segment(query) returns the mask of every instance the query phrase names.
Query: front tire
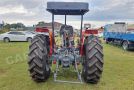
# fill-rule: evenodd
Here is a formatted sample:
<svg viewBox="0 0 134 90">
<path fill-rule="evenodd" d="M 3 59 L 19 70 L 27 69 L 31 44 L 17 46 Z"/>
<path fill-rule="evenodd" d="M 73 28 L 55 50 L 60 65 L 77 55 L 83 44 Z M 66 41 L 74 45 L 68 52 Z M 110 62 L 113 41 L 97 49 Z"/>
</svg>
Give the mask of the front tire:
<svg viewBox="0 0 134 90">
<path fill-rule="evenodd" d="M 103 62 L 104 64 L 103 59 L 103 48 L 98 38 L 99 37 L 91 36 L 90 38 L 90 35 L 87 39 L 87 41 L 85 47 L 85 60 L 83 64 L 83 69 L 82 74 L 83 78 L 86 83 L 90 83 L 94 84 L 98 83 L 98 82 L 100 79 L 101 75 L 103 71 Z"/>
<path fill-rule="evenodd" d="M 27 42 L 31 42 L 30 43 L 32 42 L 32 38 L 30 36 L 28 39 L 27 37 Z"/>
<path fill-rule="evenodd" d="M 48 55 L 47 45 L 46 38 L 44 35 L 38 35 L 34 37 L 32 41 L 30 46 L 29 47 L 29 51 L 30 49 L 29 54 L 29 60 L 28 62 L 30 75 L 34 81 L 39 82 L 45 81 L 49 78 L 50 74 L 50 70 L 51 71 L 49 66 Z"/>
</svg>

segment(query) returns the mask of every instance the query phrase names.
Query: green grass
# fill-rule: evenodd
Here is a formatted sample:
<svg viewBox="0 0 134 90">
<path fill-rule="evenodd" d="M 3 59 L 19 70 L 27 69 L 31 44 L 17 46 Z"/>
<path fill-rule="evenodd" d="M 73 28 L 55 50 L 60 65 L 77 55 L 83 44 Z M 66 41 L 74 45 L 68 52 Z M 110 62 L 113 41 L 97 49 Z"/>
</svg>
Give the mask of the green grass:
<svg viewBox="0 0 134 90">
<path fill-rule="evenodd" d="M 125 51 L 120 48 L 121 47 L 116 47 L 112 45 L 108 45 L 104 44 L 104 60 L 105 58 L 104 71 L 102 77 L 100 81 L 97 85 L 87 84 L 79 84 L 59 83 L 55 83 L 52 76 L 44 83 L 37 83 L 33 82 L 29 76 L 28 69 L 27 60 L 27 56 L 28 48 L 29 44 L 25 42 L 18 42 L 6 43 L 0 42 L 0 90 L 133 90 L 134 88 L 134 52 L 130 51 Z M 74 78 L 76 78 L 72 72 L 72 75 L 68 72 L 69 73 L 65 76 L 67 77 L 62 77 L 70 80 Z"/>
</svg>

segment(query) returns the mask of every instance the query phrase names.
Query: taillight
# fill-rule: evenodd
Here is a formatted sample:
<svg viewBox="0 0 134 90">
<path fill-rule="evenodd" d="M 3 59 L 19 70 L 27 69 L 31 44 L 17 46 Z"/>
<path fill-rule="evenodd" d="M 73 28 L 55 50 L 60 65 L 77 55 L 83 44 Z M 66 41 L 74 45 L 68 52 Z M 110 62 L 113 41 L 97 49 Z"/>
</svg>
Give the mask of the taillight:
<svg viewBox="0 0 134 90">
<path fill-rule="evenodd" d="M 55 61 L 54 59 L 53 64 L 56 64 L 56 60 Z"/>
</svg>

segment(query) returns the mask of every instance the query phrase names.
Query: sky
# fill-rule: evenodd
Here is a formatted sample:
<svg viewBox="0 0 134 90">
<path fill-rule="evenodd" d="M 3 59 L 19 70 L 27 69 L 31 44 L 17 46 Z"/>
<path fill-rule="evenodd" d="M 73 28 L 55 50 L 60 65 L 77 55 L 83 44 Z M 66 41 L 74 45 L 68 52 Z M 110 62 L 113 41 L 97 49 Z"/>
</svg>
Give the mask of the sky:
<svg viewBox="0 0 134 90">
<path fill-rule="evenodd" d="M 35 24 L 40 21 L 51 22 L 51 15 L 50 13 L 46 11 L 47 4 L 45 4 L 49 1 L 61 1 L 66 2 L 64 1 L 72 2 L 76 2 L 76 0 L 0 0 L 0 22 L 4 21 L 7 23 L 12 23 L 21 22 L 28 26 L 31 25 Z M 134 23 L 134 0 L 77 0 L 77 2 L 88 2 L 89 4 L 89 10 L 90 10 L 84 17 L 84 23 L 91 23 L 94 27 L 101 26 L 107 24 L 112 23 L 116 21 L 124 21 L 128 23 Z M 76 16 L 77 17 L 72 16 L 68 16 L 67 19 L 67 24 L 73 25 L 74 27 L 78 27 L 80 24 L 80 17 Z M 56 21 L 63 23 L 64 19 L 64 17 L 62 16 L 56 16 L 55 18 L 55 22 Z"/>
</svg>

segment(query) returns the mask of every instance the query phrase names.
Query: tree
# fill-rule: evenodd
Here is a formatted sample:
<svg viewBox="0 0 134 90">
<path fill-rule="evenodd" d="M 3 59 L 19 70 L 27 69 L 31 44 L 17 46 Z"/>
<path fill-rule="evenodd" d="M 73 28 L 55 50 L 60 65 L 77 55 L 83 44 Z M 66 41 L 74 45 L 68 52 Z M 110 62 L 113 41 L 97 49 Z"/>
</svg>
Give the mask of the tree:
<svg viewBox="0 0 134 90">
<path fill-rule="evenodd" d="M 10 24 L 7 24 L 5 25 L 4 26 L 5 29 L 10 29 Z"/>
<path fill-rule="evenodd" d="M 11 24 L 10 28 L 15 28 L 16 29 L 21 28 L 25 28 L 25 25 L 22 23 L 13 23 L 15 24 Z"/>
<path fill-rule="evenodd" d="M 45 22 L 43 21 L 42 21 L 38 22 L 39 23 L 35 26 L 44 26 L 45 24 Z"/>
</svg>

